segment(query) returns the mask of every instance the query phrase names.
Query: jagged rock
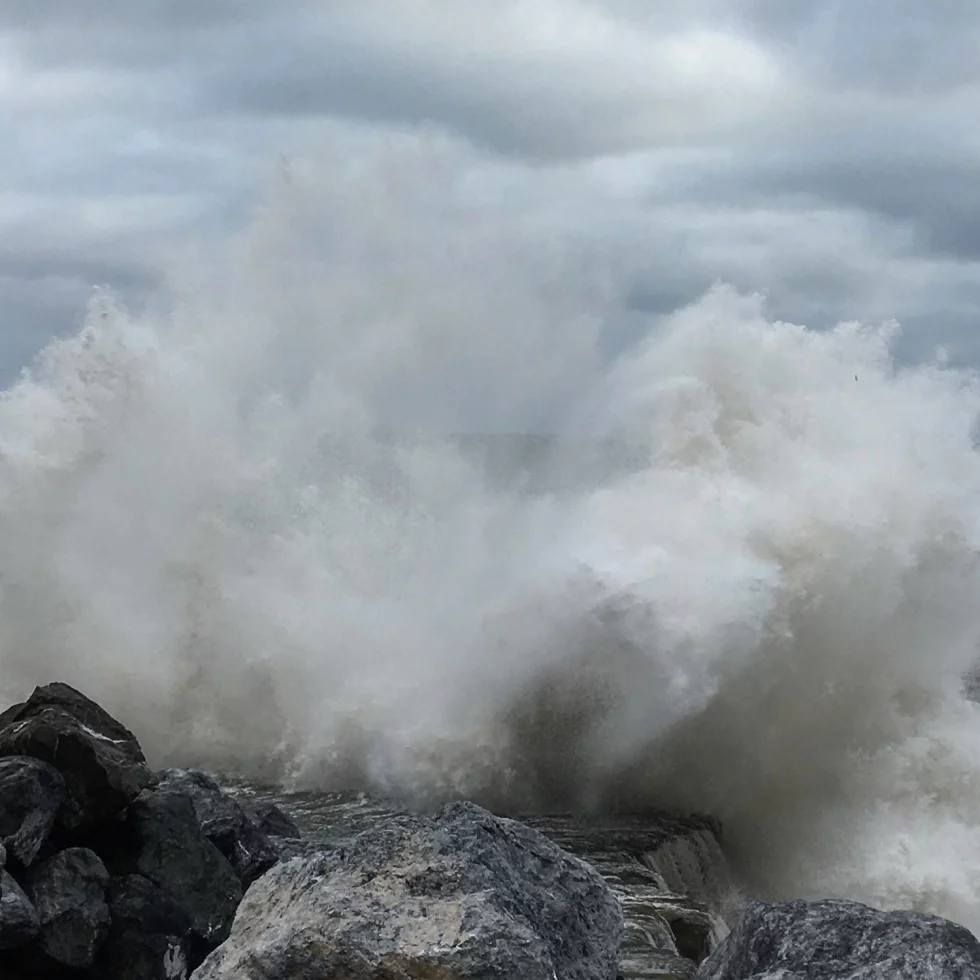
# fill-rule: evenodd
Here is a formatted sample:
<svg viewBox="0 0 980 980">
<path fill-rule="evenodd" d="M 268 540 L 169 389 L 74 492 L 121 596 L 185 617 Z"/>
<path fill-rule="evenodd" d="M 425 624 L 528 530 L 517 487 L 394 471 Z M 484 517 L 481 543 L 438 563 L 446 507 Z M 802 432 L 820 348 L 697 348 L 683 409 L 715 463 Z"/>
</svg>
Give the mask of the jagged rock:
<svg viewBox="0 0 980 980">
<path fill-rule="evenodd" d="M 498 818 L 473 804 L 459 803 L 444 807 L 433 819 L 397 816 L 357 836 L 337 852 L 276 865 L 247 892 L 228 941 L 204 961 L 193 980 L 305 980 L 312 977 L 343 976 L 347 980 L 383 980 L 423 976 L 456 980 L 614 980 L 623 917 L 613 893 L 592 868 L 561 850 L 541 834 L 515 821 Z"/>
<path fill-rule="evenodd" d="M 302 839 L 303 835 L 293 820 L 276 805 L 272 803 L 264 803 L 255 808 L 255 813 L 257 825 L 263 832 L 271 837 L 289 839 Z"/>
<path fill-rule="evenodd" d="M 700 966 L 697 980 L 791 980 L 795 975 L 802 980 L 974 980 L 980 976 L 980 943 L 968 930 L 945 919 L 909 911 L 882 912 L 856 902 L 836 900 L 812 902 L 749 903 L 729 936 Z"/>
<path fill-rule="evenodd" d="M 192 801 L 199 826 L 204 834 L 228 860 L 245 888 L 279 860 L 279 852 L 269 837 L 247 813 L 237 801 L 222 790 L 213 778 L 200 771 L 173 769 L 162 772 L 158 787 L 160 791 L 172 790 L 186 794 Z"/>
<path fill-rule="evenodd" d="M 112 923 L 109 935 L 98 961 L 98 975 L 106 980 L 184 980 L 188 977 L 191 952 L 191 917 L 160 888 L 144 877 L 137 875 L 128 875 L 110 880 L 108 895 Z"/>
<path fill-rule="evenodd" d="M 0 950 L 16 949 L 32 941 L 39 931 L 39 923 L 36 911 L 27 896 L 9 873 L 5 871 L 0 874 Z"/>
<path fill-rule="evenodd" d="M 126 817 L 110 840 L 101 842 L 103 860 L 114 875 L 140 874 L 162 889 L 168 897 L 188 914 L 192 932 L 209 949 L 226 939 L 243 890 L 237 875 L 227 860 L 201 831 L 191 797 L 174 790 L 145 790 L 129 807 Z"/>
<path fill-rule="evenodd" d="M 11 855 L 25 868 L 30 865 L 47 839 L 60 806 L 66 801 L 66 790 L 63 778 L 54 767 L 38 759 L 22 756 L 0 757 L 0 837 Z"/>
<path fill-rule="evenodd" d="M 58 822 L 68 831 L 84 831 L 93 829 L 131 802 L 153 780 L 135 736 L 94 702 L 66 684 L 51 684 L 36 688 L 27 701 L 4 712 L 0 740 L 0 756 L 27 756 L 47 762 L 60 772 L 67 786 L 68 800 L 58 813 Z"/>
<path fill-rule="evenodd" d="M 109 874 L 100 859 L 92 851 L 82 848 L 70 848 L 55 855 L 32 868 L 26 879 L 26 891 L 36 909 L 40 925 L 39 943 L 44 953 L 57 963 L 80 969 L 91 966 L 109 931 L 110 917 L 105 895 Z"/>
</svg>

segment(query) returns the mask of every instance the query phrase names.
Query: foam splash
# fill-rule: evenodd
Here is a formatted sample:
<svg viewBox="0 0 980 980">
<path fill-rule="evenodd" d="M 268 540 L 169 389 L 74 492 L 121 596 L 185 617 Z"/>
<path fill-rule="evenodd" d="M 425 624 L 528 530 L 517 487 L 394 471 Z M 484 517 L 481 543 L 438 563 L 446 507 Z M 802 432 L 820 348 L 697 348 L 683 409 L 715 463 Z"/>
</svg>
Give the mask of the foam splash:
<svg viewBox="0 0 980 980">
<path fill-rule="evenodd" d="M 137 317 L 100 293 L 80 334 L 49 346 L 32 372 L 0 398 L 0 691 L 6 702 L 53 678 L 78 684 L 135 729 L 155 763 L 199 764 L 327 786 L 362 785 L 428 798 L 467 792 L 503 806 L 675 806 L 707 810 L 726 823 L 728 844 L 752 887 L 772 895 L 839 895 L 938 912 L 980 927 L 980 724 L 959 680 L 976 659 L 980 618 L 980 460 L 974 446 L 980 394 L 975 377 L 933 363 L 899 370 L 889 354 L 894 330 L 845 325 L 823 334 L 766 319 L 764 301 L 721 287 L 649 332 L 610 365 L 601 351 L 625 304 L 609 283 L 590 284 L 568 250 L 542 246 L 539 229 L 472 193 L 483 163 L 397 145 L 376 165 L 288 184 L 224 253 L 174 273 L 170 302 Z M 567 430 L 562 439 L 531 441 L 539 483 L 508 482 L 452 433 L 547 424 Z M 583 452 L 605 434 L 633 448 L 627 465 Z"/>
</svg>

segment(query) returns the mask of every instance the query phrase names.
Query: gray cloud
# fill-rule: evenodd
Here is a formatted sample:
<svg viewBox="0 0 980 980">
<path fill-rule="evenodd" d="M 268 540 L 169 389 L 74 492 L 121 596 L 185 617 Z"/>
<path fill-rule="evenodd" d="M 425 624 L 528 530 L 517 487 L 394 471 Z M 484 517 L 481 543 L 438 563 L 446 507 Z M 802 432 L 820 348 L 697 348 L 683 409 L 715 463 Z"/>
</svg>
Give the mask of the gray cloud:
<svg viewBox="0 0 980 980">
<path fill-rule="evenodd" d="M 521 175 L 527 220 L 558 216 L 583 242 L 592 238 L 628 270 L 635 307 L 660 313 L 692 298 L 717 279 L 768 292 L 776 314 L 822 326 L 843 317 L 900 318 L 907 326 L 902 351 L 917 357 L 944 343 L 963 359 L 980 359 L 974 335 L 980 283 L 980 145 L 973 135 L 980 102 L 980 69 L 973 55 L 980 32 L 980 9 L 966 0 L 832 3 L 797 0 L 704 0 L 657 10 L 641 0 L 506 0 L 491 4 L 365 0 L 360 3 L 227 3 L 9 0 L 0 6 L 0 298 L 3 314 L 0 364 L 7 374 L 52 334 L 73 328 L 90 286 L 109 282 L 136 299 L 151 291 L 175 246 L 185 238 L 208 241 L 239 224 L 277 156 L 324 146 L 355 158 L 363 135 L 424 125 L 449 131 L 504 160 Z"/>
</svg>

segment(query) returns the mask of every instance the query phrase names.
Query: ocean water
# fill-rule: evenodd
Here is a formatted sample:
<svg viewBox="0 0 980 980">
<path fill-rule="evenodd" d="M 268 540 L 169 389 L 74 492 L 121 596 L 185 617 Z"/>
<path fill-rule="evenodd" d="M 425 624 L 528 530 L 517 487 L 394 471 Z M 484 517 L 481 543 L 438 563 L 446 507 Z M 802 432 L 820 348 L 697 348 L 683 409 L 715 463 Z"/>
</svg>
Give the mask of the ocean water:
<svg viewBox="0 0 980 980">
<path fill-rule="evenodd" d="M 964 697 L 962 677 L 977 662 L 980 633 L 980 389 L 976 375 L 936 362 L 899 366 L 891 354 L 896 328 L 846 324 L 825 333 L 770 319 L 763 300 L 720 285 L 682 311 L 641 324 L 629 309 L 627 281 L 593 267 L 571 233 L 502 205 L 489 165 L 457 150 L 406 139 L 352 164 L 330 160 L 271 189 L 247 225 L 226 244 L 194 248 L 176 259 L 159 298 L 136 314 L 100 290 L 78 334 L 50 344 L 30 371 L 0 397 L 0 694 L 6 703 L 55 678 L 80 686 L 135 730 L 154 764 L 196 765 L 309 790 L 370 790 L 421 804 L 465 794 L 507 811 L 676 809 L 710 813 L 724 823 L 726 848 L 745 889 L 764 896 L 837 896 L 940 913 L 980 929 L 980 708 Z"/>
</svg>

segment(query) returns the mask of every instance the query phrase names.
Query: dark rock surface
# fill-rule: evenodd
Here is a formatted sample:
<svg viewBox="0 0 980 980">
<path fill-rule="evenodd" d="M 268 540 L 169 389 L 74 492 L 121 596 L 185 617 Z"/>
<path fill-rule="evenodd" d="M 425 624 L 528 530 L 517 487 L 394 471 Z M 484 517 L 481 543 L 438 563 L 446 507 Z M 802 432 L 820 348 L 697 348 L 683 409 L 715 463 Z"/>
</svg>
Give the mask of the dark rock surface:
<svg viewBox="0 0 980 980">
<path fill-rule="evenodd" d="M 30 865 L 48 838 L 57 813 L 67 797 L 64 779 L 54 767 L 40 760 L 24 756 L 0 757 L 0 836 L 10 856 L 26 868 Z"/>
<path fill-rule="evenodd" d="M 32 868 L 26 879 L 26 891 L 36 909 L 40 925 L 39 945 L 44 954 L 56 963 L 79 969 L 91 966 L 109 931 L 110 917 L 105 897 L 109 876 L 102 862 L 92 851 L 81 848 L 70 848 L 59 853 Z"/>
<path fill-rule="evenodd" d="M 235 799 L 224 792 L 213 778 L 201 771 L 172 769 L 159 774 L 161 778 L 157 792 L 173 791 L 185 794 L 191 799 L 199 826 L 204 834 L 229 862 L 245 888 L 279 860 L 279 852 L 269 837 Z"/>
<path fill-rule="evenodd" d="M 230 939 L 209 957 L 194 975 L 195 980 L 307 980 L 315 977 L 342 976 L 347 980 L 390 980 L 397 977 L 497 980 L 615 980 L 623 916 L 613 893 L 592 868 L 561 850 L 541 834 L 517 822 L 499 818 L 471 804 L 457 803 L 444 808 L 432 819 L 399 815 L 361 834 L 335 852 L 281 864 L 262 877 L 245 896 Z"/>
<path fill-rule="evenodd" d="M 790 980 L 795 976 L 802 980 L 977 980 L 980 976 L 980 942 L 965 928 L 935 916 L 905 911 L 881 912 L 856 902 L 831 900 L 814 902 L 749 903 L 731 933 L 698 970 L 698 980 Z"/>
<path fill-rule="evenodd" d="M 93 829 L 131 802 L 153 780 L 135 736 L 94 702 L 66 684 L 50 684 L 36 689 L 27 701 L 4 712 L 0 738 L 0 756 L 27 756 L 47 762 L 60 772 L 67 787 L 69 801 L 59 810 L 58 823 L 71 832 Z"/>
<path fill-rule="evenodd" d="M 278 860 L 278 849 L 253 816 L 205 774 L 185 771 L 150 772 L 135 736 L 90 699 L 65 684 L 47 684 L 0 716 L 0 980 L 180 980 L 226 937 L 246 886 Z M 296 830 L 281 811 L 265 814 L 270 826 L 287 833 Z"/>
<path fill-rule="evenodd" d="M 287 839 L 301 839 L 303 835 L 295 822 L 281 810 L 279 806 L 273 803 L 262 803 L 255 810 L 255 814 L 257 825 L 263 832 L 271 837 Z"/>
<path fill-rule="evenodd" d="M 242 893 L 239 878 L 227 860 L 201 831 L 191 797 L 175 790 L 154 789 L 144 791 L 128 808 L 126 820 L 120 827 L 108 849 L 103 844 L 102 857 L 114 875 L 137 874 L 153 882 L 190 916 L 192 933 L 210 947 L 221 942 L 227 936 Z"/>
<path fill-rule="evenodd" d="M 16 949 L 30 943 L 39 932 L 39 923 L 36 911 L 27 896 L 13 877 L 5 871 L 0 874 L 0 950 Z"/>
<path fill-rule="evenodd" d="M 191 917 L 160 888 L 140 875 L 128 875 L 110 880 L 108 899 L 112 923 L 109 935 L 98 960 L 98 973 L 105 980 L 187 980 L 191 961 Z"/>
</svg>

